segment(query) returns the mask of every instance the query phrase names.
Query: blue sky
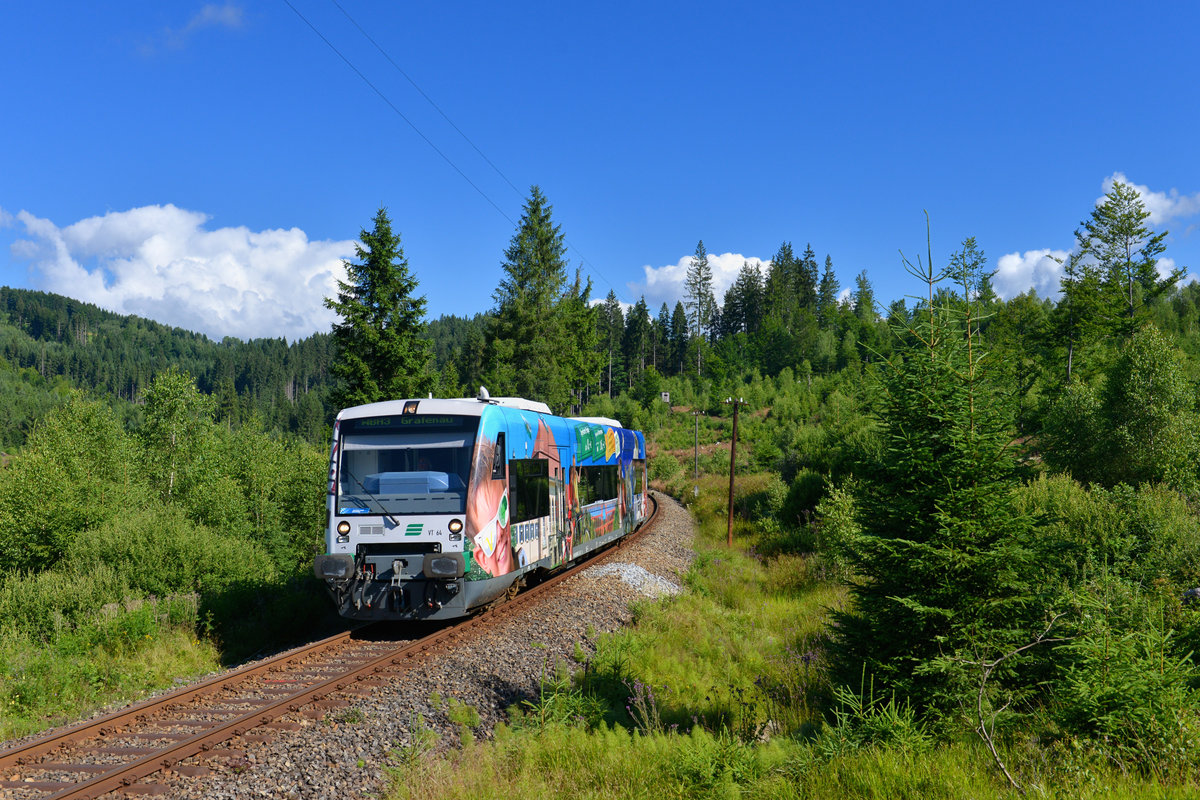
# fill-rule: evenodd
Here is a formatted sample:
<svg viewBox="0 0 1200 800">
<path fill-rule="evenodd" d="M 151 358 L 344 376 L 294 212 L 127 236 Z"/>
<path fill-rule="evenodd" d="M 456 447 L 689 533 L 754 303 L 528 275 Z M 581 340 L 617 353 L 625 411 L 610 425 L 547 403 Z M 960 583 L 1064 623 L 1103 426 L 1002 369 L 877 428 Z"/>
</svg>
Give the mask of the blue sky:
<svg viewBox="0 0 1200 800">
<path fill-rule="evenodd" d="M 1006 297 L 1035 285 L 1045 295 L 1056 287 L 1055 261 L 1073 245 L 1072 233 L 1115 177 L 1140 187 L 1174 264 L 1200 273 L 1200 65 L 1196 45 L 1200 5 L 1168 2 L 1143 9 L 1108 3 L 905 4 L 679 3 L 426 3 L 289 0 L 141 2 L 7 4 L 0 16 L 0 283 L 57 292 L 219 336 L 305 336 L 332 321 L 322 304 L 358 232 L 386 205 L 432 316 L 487 311 L 500 278 L 499 264 L 531 184 L 541 185 L 598 298 L 612 290 L 626 303 L 645 293 L 653 311 L 680 298 L 682 271 L 701 238 L 717 265 L 718 296 L 745 259 L 768 260 L 784 239 L 831 257 L 843 288 L 865 269 L 881 302 L 919 291 L 901 269 L 900 254 L 924 254 L 926 209 L 939 263 L 965 236 L 976 236 Z"/>
</svg>

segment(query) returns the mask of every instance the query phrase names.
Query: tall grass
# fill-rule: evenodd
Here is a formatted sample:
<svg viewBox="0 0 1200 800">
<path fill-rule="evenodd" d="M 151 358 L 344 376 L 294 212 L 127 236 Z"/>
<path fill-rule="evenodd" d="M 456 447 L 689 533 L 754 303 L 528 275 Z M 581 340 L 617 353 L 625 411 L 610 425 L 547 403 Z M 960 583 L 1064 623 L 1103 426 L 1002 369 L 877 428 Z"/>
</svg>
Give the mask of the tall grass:
<svg viewBox="0 0 1200 800">
<path fill-rule="evenodd" d="M 32 634 L 13 625 L 0 624 L 0 741 L 20 736 L 75 718 L 81 711 L 135 698 L 180 679 L 215 668 L 219 662 L 216 646 L 195 636 L 198 619 L 198 600 L 194 595 L 106 604 L 99 612 L 69 617 L 55 610 L 53 627 Z M 14 595 L 12 581 L 4 584 L 0 607 Z M 16 589 L 37 587 L 39 576 Z"/>
<path fill-rule="evenodd" d="M 824 656 L 829 611 L 846 602 L 845 587 L 817 557 L 781 550 L 768 557 L 756 550 L 760 532 L 747 520 L 735 523 L 735 548 L 725 546 L 727 480 L 702 475 L 699 497 L 692 497 L 690 471 L 681 494 L 698 520 L 697 553 L 682 595 L 636 605 L 633 626 L 601 638 L 595 655 L 574 674 L 546 681 L 539 702 L 512 711 L 512 726 L 499 726 L 491 742 L 468 742 L 462 750 L 398 759 L 390 797 L 503 798 L 544 795 L 565 798 L 963 798 L 1018 798 L 983 744 L 970 730 L 928 732 L 910 710 L 864 686 L 858 691 L 829 685 Z M 996 744 L 1003 759 L 1019 776 L 1029 796 L 1064 798 L 1180 798 L 1194 796 L 1199 784 L 1196 776 L 1174 775 L 1166 785 L 1131 771 L 1071 739 L 1013 730 L 1002 733 Z M 753 503 L 755 493 L 771 495 L 769 477 L 739 478 L 739 508 Z M 1051 725 L 1045 720 L 1034 728 L 1044 733 Z"/>
</svg>

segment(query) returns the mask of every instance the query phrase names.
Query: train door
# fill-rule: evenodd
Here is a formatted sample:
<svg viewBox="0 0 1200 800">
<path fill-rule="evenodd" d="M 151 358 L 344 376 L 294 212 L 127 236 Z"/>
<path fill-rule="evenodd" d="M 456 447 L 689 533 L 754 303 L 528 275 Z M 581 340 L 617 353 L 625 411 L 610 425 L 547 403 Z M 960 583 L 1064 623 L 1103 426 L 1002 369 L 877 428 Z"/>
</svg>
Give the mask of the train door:
<svg viewBox="0 0 1200 800">
<path fill-rule="evenodd" d="M 556 568 L 570 558 L 571 542 L 570 476 L 571 452 L 570 446 L 557 446 L 559 457 L 559 465 L 551 481 L 551 523 L 549 527 L 547 547 L 551 566 Z"/>
</svg>

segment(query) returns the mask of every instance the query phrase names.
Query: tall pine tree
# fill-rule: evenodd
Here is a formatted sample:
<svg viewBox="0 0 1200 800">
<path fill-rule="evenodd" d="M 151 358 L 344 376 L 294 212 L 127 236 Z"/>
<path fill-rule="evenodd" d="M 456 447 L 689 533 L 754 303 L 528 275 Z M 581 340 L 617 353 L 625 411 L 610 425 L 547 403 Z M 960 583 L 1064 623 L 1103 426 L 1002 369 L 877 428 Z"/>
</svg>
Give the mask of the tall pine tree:
<svg viewBox="0 0 1200 800">
<path fill-rule="evenodd" d="M 355 248 L 357 260 L 344 262 L 348 281 L 339 281 L 336 299 L 326 298 L 325 305 L 341 317 L 333 326 L 333 339 L 337 355 L 331 370 L 337 382 L 331 398 L 336 406 L 345 407 L 383 400 L 417 396 L 433 388 L 437 376 L 430 370 L 431 356 L 430 343 L 423 336 L 425 321 L 425 297 L 415 295 L 417 281 L 410 271 L 402 249 L 399 233 L 394 233 L 386 209 L 380 208 L 374 218 L 372 231 L 362 230 Z"/>
<path fill-rule="evenodd" d="M 572 403 L 571 375 L 558 358 L 564 344 L 573 333 L 566 328 L 566 318 L 561 307 L 567 286 L 565 238 L 560 226 L 553 223 L 551 206 L 538 186 L 533 186 L 517 228 L 504 255 L 502 266 L 504 275 L 494 294 L 495 306 L 489 329 L 488 380 L 492 394 L 512 394 L 545 402 L 554 410 L 562 411 Z"/>
</svg>

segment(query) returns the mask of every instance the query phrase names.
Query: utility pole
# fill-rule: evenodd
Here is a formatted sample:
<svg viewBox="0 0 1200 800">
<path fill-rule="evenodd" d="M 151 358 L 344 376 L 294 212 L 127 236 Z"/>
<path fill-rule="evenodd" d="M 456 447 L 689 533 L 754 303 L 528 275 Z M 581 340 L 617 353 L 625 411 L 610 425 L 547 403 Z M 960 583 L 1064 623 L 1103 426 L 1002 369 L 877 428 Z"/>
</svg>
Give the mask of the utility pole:
<svg viewBox="0 0 1200 800">
<path fill-rule="evenodd" d="M 728 503 L 727 541 L 731 549 L 733 545 L 732 534 L 736 456 L 737 433 L 738 427 L 738 413 L 740 406 L 745 404 L 744 400 L 740 397 L 736 399 L 729 397 L 723 402 L 728 405 L 733 405 L 734 410 L 731 447 L 730 476 Z"/>
</svg>

